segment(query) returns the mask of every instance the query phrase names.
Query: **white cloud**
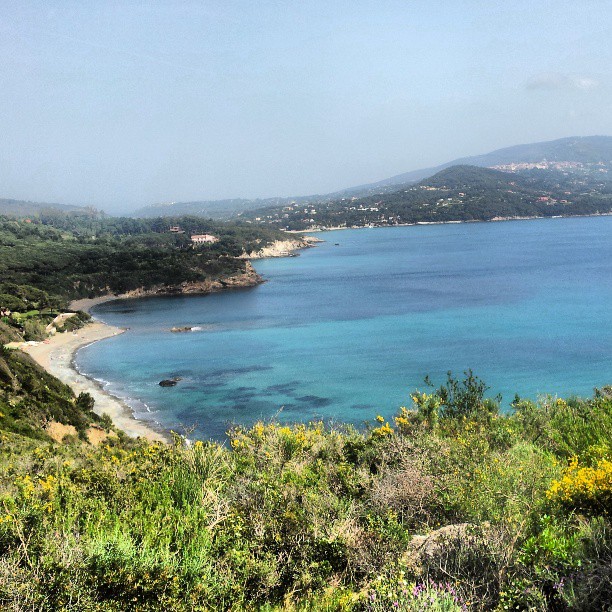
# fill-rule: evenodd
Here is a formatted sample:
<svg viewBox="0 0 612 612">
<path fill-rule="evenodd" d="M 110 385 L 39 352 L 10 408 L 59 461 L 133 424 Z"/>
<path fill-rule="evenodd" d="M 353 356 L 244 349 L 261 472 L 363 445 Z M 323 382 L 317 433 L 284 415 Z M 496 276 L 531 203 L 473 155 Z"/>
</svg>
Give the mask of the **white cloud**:
<svg viewBox="0 0 612 612">
<path fill-rule="evenodd" d="M 525 87 L 530 90 L 579 90 L 586 91 L 594 89 L 599 86 L 599 81 L 590 77 L 582 75 L 568 75 L 560 73 L 542 73 L 532 77 L 526 82 Z"/>
</svg>

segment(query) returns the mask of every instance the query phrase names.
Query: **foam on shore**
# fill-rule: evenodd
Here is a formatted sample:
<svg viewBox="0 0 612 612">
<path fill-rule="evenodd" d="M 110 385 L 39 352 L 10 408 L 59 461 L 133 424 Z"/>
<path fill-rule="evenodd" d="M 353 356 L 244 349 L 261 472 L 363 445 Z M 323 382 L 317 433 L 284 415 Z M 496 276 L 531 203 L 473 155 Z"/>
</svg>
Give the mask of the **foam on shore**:
<svg viewBox="0 0 612 612">
<path fill-rule="evenodd" d="M 41 343 L 23 346 L 22 350 L 30 355 L 37 363 L 51 374 L 72 388 L 76 395 L 82 392 L 88 392 L 95 400 L 94 411 L 100 415 L 105 413 L 110 416 L 117 427 L 132 437 L 143 437 L 152 441 L 167 441 L 167 437 L 145 422 L 135 418 L 132 409 L 119 399 L 105 391 L 102 384 L 84 375 L 77 370 L 73 362 L 77 350 L 92 343 L 123 333 L 125 330 L 110 326 L 97 320 L 74 332 L 58 333 Z"/>
</svg>

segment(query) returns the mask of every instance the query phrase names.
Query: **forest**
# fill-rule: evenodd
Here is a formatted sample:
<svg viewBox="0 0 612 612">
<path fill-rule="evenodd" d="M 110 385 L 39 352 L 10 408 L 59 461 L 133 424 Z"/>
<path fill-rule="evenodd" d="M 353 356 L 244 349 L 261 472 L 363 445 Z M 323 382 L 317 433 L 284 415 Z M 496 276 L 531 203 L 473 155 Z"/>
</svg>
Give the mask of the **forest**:
<svg viewBox="0 0 612 612">
<path fill-rule="evenodd" d="M 161 285 L 175 286 L 181 283 L 225 278 L 246 271 L 246 262 L 237 256 L 260 248 L 278 239 L 286 239 L 286 235 L 274 229 L 256 227 L 242 222 L 226 223 L 191 217 L 138 220 L 122 217 L 118 218 L 48 212 L 29 219 L 0 218 L 0 278 L 5 282 L 33 287 L 65 300 L 111 293 L 119 294 L 130 290 Z M 194 246 L 190 239 L 191 234 L 213 234 L 219 240 L 212 244 Z M 181 233 L 170 233 L 172 226 L 181 228 Z"/>
</svg>

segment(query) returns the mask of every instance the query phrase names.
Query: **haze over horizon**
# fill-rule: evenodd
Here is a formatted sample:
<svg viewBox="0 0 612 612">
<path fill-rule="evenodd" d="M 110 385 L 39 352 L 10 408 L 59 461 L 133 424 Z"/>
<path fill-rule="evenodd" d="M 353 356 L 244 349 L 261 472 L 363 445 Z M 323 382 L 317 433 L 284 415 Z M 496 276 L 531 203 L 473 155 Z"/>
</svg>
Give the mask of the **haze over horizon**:
<svg viewBox="0 0 612 612">
<path fill-rule="evenodd" d="M 156 202 L 326 193 L 511 145 L 574 136 L 612 134 L 612 3 L 607 0 L 516 2 L 504 6 L 477 0 L 450 3 L 439 0 L 430 2 L 309 2 L 298 5 L 275 2 L 131 3 L 1 2 L 0 41 L 0 130 L 3 136 L 0 152 L 0 197 L 96 206 L 117 213 Z"/>
</svg>

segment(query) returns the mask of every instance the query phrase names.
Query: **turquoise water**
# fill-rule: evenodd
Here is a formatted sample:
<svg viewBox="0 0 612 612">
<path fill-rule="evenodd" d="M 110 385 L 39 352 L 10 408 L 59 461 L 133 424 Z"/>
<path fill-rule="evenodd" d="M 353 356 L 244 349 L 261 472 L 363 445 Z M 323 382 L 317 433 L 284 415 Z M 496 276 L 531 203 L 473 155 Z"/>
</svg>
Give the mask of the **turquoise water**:
<svg viewBox="0 0 612 612">
<path fill-rule="evenodd" d="M 194 436 L 221 438 L 231 422 L 250 423 L 260 418 L 299 421 L 319 418 L 360 423 L 379 414 L 389 416 L 409 401 L 409 392 L 423 387 L 425 374 L 440 384 L 449 369 L 459 374 L 469 367 L 509 403 L 516 393 L 533 398 L 545 393 L 590 395 L 594 387 L 612 383 L 612 217 L 440 225 L 331 232 L 322 235 L 326 242 L 295 257 L 257 261 L 254 266 L 269 281 L 259 287 L 205 296 L 155 298 L 109 302 L 96 308 L 94 314 L 107 323 L 130 328 L 126 334 L 83 348 L 76 357 L 79 369 L 102 382 L 110 392 L 129 401 L 138 417 L 153 420 L 170 429 L 195 428 Z M 159 380 L 175 376 L 183 377 L 175 388 L 159 388 Z M 200 330 L 178 334 L 168 332 L 172 326 L 196 326 Z"/>
</svg>

